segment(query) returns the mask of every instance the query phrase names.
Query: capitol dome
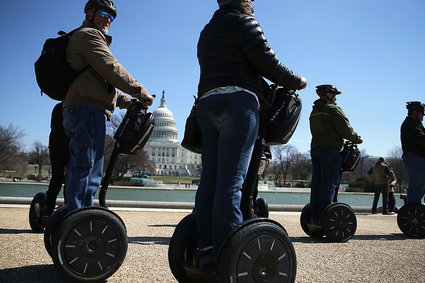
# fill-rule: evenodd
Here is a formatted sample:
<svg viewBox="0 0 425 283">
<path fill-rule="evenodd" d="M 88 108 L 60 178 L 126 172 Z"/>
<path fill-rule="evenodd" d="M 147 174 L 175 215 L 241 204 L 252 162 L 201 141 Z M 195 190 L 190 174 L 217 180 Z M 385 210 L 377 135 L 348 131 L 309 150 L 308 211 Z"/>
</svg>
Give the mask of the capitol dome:
<svg viewBox="0 0 425 283">
<path fill-rule="evenodd" d="M 153 112 L 154 120 L 155 124 L 150 140 L 153 141 L 165 140 L 169 141 L 178 142 L 178 131 L 176 127 L 176 123 L 173 114 L 167 107 L 165 102 L 166 102 L 164 91 L 161 99 L 161 103 L 160 107 Z"/>
<path fill-rule="evenodd" d="M 154 174 L 158 175 L 187 176 L 199 176 L 201 171 L 201 163 L 202 165 L 201 155 L 193 153 L 183 148 L 178 140 L 178 131 L 176 127 L 176 122 L 172 112 L 167 107 L 164 91 L 161 100 L 161 105 L 153 113 L 155 126 L 150 137 L 144 148 L 144 149 L 148 156 L 149 160 L 153 161 L 155 165 L 155 170 Z"/>
</svg>

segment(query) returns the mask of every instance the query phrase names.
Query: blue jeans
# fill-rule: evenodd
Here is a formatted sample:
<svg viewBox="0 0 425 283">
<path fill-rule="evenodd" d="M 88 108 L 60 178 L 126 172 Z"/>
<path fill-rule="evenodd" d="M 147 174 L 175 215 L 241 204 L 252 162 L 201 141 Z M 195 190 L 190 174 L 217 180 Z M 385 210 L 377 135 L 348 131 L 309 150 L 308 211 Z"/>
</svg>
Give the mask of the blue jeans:
<svg viewBox="0 0 425 283">
<path fill-rule="evenodd" d="M 403 154 L 403 160 L 404 164 L 407 169 L 409 178 L 409 182 L 407 194 L 407 202 L 408 204 L 412 203 L 416 203 L 420 204 L 425 194 L 425 158 L 416 155 L 410 154 Z"/>
<path fill-rule="evenodd" d="M 202 170 L 200 184 L 196 194 L 195 208 L 201 247 L 213 246 L 216 256 L 225 239 L 234 228 L 243 222 L 243 217 L 240 209 L 241 199 L 241 189 L 247 172 L 256 138 L 258 134 L 259 120 L 259 114 L 255 97 L 242 91 L 228 94 L 218 94 L 200 100 L 197 112 L 198 120 L 202 135 Z"/>
<path fill-rule="evenodd" d="M 332 203 L 335 194 L 335 190 L 340 180 L 341 168 L 341 155 L 338 149 L 323 147 L 313 147 L 311 150 L 312 165 L 313 169 L 311 188 L 310 203 L 312 219 L 316 222 L 320 221 L 321 215 L 325 208 Z"/>
<path fill-rule="evenodd" d="M 94 202 L 94 197 L 100 185 L 102 176 L 104 157 L 105 127 L 106 118 L 104 112 L 92 106 L 83 106 L 77 105 L 75 106 L 68 106 L 64 108 L 63 115 L 63 123 L 65 132 L 70 139 L 69 147 L 70 153 L 70 160 L 67 168 L 66 183 L 67 205 L 69 212 L 85 206 L 93 206 Z"/>
</svg>

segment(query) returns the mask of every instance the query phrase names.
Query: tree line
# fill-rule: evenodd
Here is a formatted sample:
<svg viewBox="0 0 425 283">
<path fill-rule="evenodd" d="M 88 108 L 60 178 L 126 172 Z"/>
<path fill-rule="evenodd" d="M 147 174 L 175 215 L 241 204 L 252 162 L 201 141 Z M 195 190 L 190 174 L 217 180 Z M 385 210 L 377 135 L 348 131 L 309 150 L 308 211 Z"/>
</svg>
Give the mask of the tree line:
<svg viewBox="0 0 425 283">
<path fill-rule="evenodd" d="M 22 131 L 12 125 L 7 126 L 7 127 L 0 125 L 0 171 L 5 175 L 6 170 L 18 172 L 21 172 L 21 177 L 27 177 L 22 175 L 26 173 L 27 166 L 32 164 L 38 168 L 37 180 L 41 179 L 43 168 L 47 168 L 50 176 L 50 163 L 48 146 L 36 141 L 28 152 L 22 151 L 22 139 L 24 135 Z M 271 177 L 276 185 L 281 186 L 304 187 L 309 187 L 312 173 L 312 169 L 311 160 L 309 152 L 305 153 L 300 153 L 295 146 L 288 144 L 286 145 L 274 146 L 271 148 L 273 157 L 270 167 L 266 169 L 265 175 Z M 377 162 L 379 157 L 369 156 L 364 149 L 362 150 L 359 164 L 356 170 L 347 174 L 343 174 L 342 180 L 349 182 L 350 187 L 359 187 L 368 190 L 373 190 L 372 178 L 367 173 L 370 167 Z M 145 151 L 141 151 L 138 155 L 120 155 L 116 163 L 114 173 L 114 179 L 122 177 L 127 173 L 139 169 L 149 172 L 154 173 L 154 163 L 150 161 Z M 406 187 L 408 181 L 407 172 L 405 168 L 401 157 L 402 153 L 401 147 L 396 147 L 385 157 L 396 173 L 399 187 Z M 123 118 L 123 115 L 114 115 L 108 124 L 107 129 L 107 136 L 105 142 L 105 171 L 114 145 L 114 141 L 113 136 Z"/>
<path fill-rule="evenodd" d="M 50 159 L 48 145 L 45 145 L 38 141 L 35 141 L 28 152 L 24 151 L 22 141 L 24 134 L 21 130 L 11 124 L 7 127 L 0 125 L 0 172 L 4 176 L 8 177 L 8 175 L 15 177 L 22 178 L 34 177 L 36 181 L 41 181 L 43 177 L 42 174 L 43 170 L 47 171 L 49 178 L 51 173 L 50 166 Z M 136 155 L 120 155 L 115 164 L 114 177 L 115 179 L 123 177 L 125 173 L 138 169 L 153 173 L 154 171 L 154 166 L 153 162 L 149 160 L 146 152 L 143 150 Z M 114 142 L 113 135 L 117 128 L 115 123 L 108 123 L 108 133 L 105 140 L 105 164 L 104 169 L 105 171 L 114 146 Z M 32 164 L 38 170 L 35 176 L 28 175 L 27 167 Z M 14 172 L 14 174 L 8 174 L 5 172 Z"/>
<path fill-rule="evenodd" d="M 288 144 L 284 145 L 274 146 L 271 149 L 273 157 L 270 167 L 266 169 L 264 176 L 271 176 L 275 184 L 279 186 L 304 187 L 310 187 L 310 183 L 312 174 L 312 166 L 310 152 L 302 153 L 293 145 Z M 351 188 L 361 188 L 367 191 L 373 191 L 373 181 L 372 177 L 366 173 L 378 160 L 380 156 L 371 156 L 367 154 L 366 150 L 361 150 L 361 155 L 359 163 L 355 171 L 342 173 L 342 181 L 348 182 Z M 387 156 L 383 156 L 393 169 L 397 177 L 398 183 L 398 188 L 406 188 L 408 183 L 408 176 L 402 160 L 402 148 L 399 146 L 393 149 Z"/>
</svg>

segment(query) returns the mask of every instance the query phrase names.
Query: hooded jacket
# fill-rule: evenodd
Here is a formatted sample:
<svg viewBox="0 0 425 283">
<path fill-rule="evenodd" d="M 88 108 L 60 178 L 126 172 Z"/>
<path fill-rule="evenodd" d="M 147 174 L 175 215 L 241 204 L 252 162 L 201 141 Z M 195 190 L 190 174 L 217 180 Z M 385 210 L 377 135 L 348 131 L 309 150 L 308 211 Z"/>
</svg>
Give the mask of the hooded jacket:
<svg viewBox="0 0 425 283">
<path fill-rule="evenodd" d="M 340 107 L 333 103 L 325 99 L 319 99 L 314 102 L 313 109 L 310 115 L 310 128 L 312 136 L 311 147 L 325 147 L 341 149 L 344 141 L 344 139 L 351 141 L 355 143 L 359 143 L 360 139 L 359 135 L 354 131 L 349 122 L 349 121 Z"/>
<path fill-rule="evenodd" d="M 237 86 L 251 91 L 260 96 L 263 92 L 262 84 L 259 76 L 265 77 L 276 84 L 285 86 L 290 89 L 298 89 L 301 85 L 301 78 L 295 74 L 279 61 L 274 52 L 269 45 L 258 23 L 254 17 L 245 14 L 228 6 L 224 6 L 216 11 L 209 23 L 205 26 L 200 35 L 197 48 L 197 54 L 200 67 L 200 78 L 198 88 L 198 97 L 215 88 L 227 86 Z"/>
<path fill-rule="evenodd" d="M 387 185 L 388 181 L 390 180 L 391 172 L 391 171 L 388 166 L 383 162 L 378 162 L 368 170 L 368 174 L 371 175 L 373 174 L 374 180 L 375 185 Z"/>
<path fill-rule="evenodd" d="M 109 119 L 116 106 L 127 108 L 131 103 L 131 98 L 117 91 L 116 88 L 131 95 L 137 99 L 141 99 L 141 95 L 137 91 L 136 86 L 144 86 L 132 77 L 129 73 L 117 60 L 112 54 L 109 48 L 112 38 L 94 27 L 90 21 L 85 20 L 80 28 L 73 33 L 68 43 L 66 53 L 68 62 L 73 69 L 80 70 L 87 68 L 71 85 L 63 102 L 64 107 L 71 105 L 82 105 L 93 106 L 105 112 Z"/>
</svg>

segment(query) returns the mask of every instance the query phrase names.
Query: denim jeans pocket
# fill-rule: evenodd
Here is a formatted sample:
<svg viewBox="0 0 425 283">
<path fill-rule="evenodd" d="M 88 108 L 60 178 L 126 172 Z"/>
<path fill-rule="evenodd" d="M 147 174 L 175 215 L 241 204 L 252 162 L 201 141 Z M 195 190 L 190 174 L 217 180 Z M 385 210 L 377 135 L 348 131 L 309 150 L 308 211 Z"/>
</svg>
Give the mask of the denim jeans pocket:
<svg viewBox="0 0 425 283">
<path fill-rule="evenodd" d="M 88 130 L 84 124 L 78 126 L 75 130 L 75 158 L 76 166 L 83 166 L 90 167 L 92 163 L 91 145 L 91 141 L 92 141 Z"/>
</svg>

